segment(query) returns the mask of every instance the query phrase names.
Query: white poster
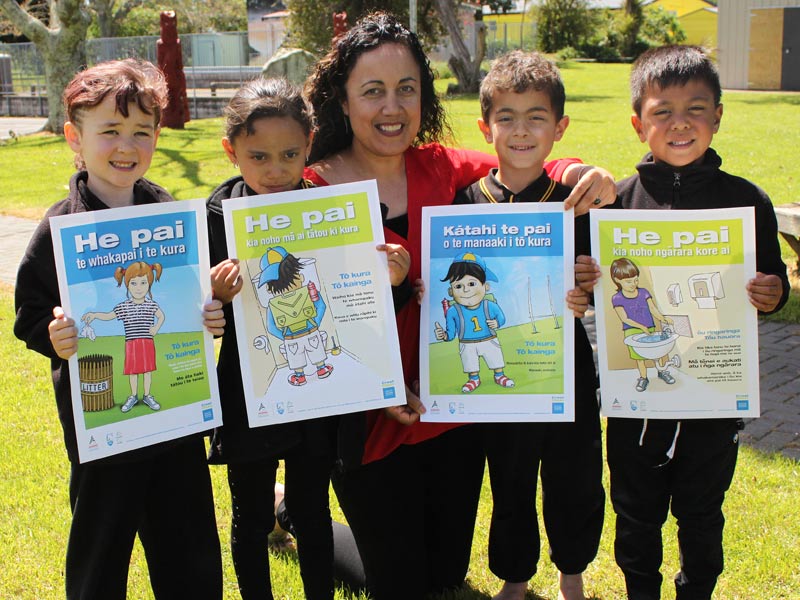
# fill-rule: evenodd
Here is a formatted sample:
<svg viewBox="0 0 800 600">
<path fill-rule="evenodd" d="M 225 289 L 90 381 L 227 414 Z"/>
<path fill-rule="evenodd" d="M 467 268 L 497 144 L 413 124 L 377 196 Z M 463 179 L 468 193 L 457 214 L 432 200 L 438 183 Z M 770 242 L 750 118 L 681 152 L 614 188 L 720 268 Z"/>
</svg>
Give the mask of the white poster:
<svg viewBox="0 0 800 600">
<path fill-rule="evenodd" d="M 759 392 L 757 312 L 748 299 L 744 285 L 756 275 L 753 208 L 733 208 L 721 210 L 591 210 L 592 254 L 600 264 L 602 275 L 595 291 L 602 411 L 607 417 L 676 418 L 759 417 Z"/>
<path fill-rule="evenodd" d="M 234 301 L 237 337 L 249 425 L 253 427 L 405 404 L 405 391 L 386 255 L 375 248 L 384 241 L 376 183 L 371 181 L 225 200 L 223 206 L 229 256 L 239 259 L 245 285 Z"/>
</svg>

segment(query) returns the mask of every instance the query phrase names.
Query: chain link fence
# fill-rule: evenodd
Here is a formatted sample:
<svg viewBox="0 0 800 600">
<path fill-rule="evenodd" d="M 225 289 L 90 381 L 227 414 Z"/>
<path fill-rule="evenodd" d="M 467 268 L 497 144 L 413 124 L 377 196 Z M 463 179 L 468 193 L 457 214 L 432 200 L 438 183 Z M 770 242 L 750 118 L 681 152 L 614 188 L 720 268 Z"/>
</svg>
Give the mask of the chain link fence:
<svg viewBox="0 0 800 600">
<path fill-rule="evenodd" d="M 188 89 L 207 88 L 213 83 L 227 83 L 233 88 L 260 73 L 260 67 L 249 67 L 250 51 L 247 32 L 185 34 L 180 37 Z M 33 43 L 0 44 L 0 95 L 46 95 L 44 61 Z M 86 61 L 90 66 L 104 61 L 134 57 L 157 63 L 157 42 L 160 36 L 142 36 L 138 37 L 102 38 L 86 40 Z"/>
</svg>

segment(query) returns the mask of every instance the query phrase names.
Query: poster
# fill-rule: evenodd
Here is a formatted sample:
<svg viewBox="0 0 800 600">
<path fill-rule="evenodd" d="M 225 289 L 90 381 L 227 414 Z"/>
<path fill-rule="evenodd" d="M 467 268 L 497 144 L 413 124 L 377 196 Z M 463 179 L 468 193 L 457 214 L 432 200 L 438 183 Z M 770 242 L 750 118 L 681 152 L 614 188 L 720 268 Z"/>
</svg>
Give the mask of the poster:
<svg viewBox="0 0 800 600">
<path fill-rule="evenodd" d="M 405 404 L 405 391 L 386 255 L 375 248 L 384 241 L 376 183 L 367 181 L 227 200 L 222 202 L 229 256 L 238 258 L 245 283 L 233 304 L 248 419 L 252 427 Z"/>
<path fill-rule="evenodd" d="M 757 312 L 748 299 L 744 286 L 755 274 L 755 242 L 753 208 L 733 208 L 721 210 L 607 210 L 591 211 L 592 254 L 599 261 L 602 274 L 595 295 L 602 404 L 602 413 L 609 417 L 690 418 L 759 417 L 759 389 Z"/>
<path fill-rule="evenodd" d="M 65 314 L 73 318 L 79 331 L 78 352 L 69 359 L 74 417 L 81 463 L 207 430 L 221 424 L 212 335 L 202 325 L 202 306 L 210 294 L 207 233 L 203 200 L 143 205 L 59 216 L 50 219 L 58 277 L 59 289 Z"/>
<path fill-rule="evenodd" d="M 566 306 L 566 292 L 574 286 L 573 211 L 564 211 L 563 203 L 529 203 L 521 204 L 488 204 L 423 208 L 422 269 L 426 290 L 422 306 L 421 337 L 420 396 L 427 411 L 422 417 L 423 421 L 454 422 L 574 421 L 574 318 Z"/>
</svg>

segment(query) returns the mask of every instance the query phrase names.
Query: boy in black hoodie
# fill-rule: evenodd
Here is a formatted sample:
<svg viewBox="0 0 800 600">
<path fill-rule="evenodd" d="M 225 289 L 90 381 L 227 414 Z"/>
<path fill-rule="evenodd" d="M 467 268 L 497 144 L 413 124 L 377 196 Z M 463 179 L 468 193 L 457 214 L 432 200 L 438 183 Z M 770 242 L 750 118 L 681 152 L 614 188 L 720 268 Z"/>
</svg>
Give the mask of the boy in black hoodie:
<svg viewBox="0 0 800 600">
<path fill-rule="evenodd" d="M 68 197 L 52 206 L 34 233 L 19 268 L 15 293 L 16 317 L 13 332 L 31 349 L 49 357 L 58 410 L 71 467 L 69 489 L 72 518 L 65 567 L 67 598 L 125 600 L 128 570 L 134 539 L 137 532 L 144 548 L 153 592 L 157 599 L 187 598 L 218 599 L 222 598 L 222 570 L 211 485 L 202 436 L 194 435 L 83 464 L 79 462 L 70 388 L 68 359 L 78 348 L 77 327 L 61 308 L 49 217 L 118 207 L 172 201 L 167 191 L 143 178 L 155 150 L 161 112 L 166 104 L 167 88 L 162 74 L 150 63 L 131 59 L 101 63 L 76 75 L 63 93 L 67 122 L 64 127 L 65 139 L 75 153 L 78 172 L 71 178 Z M 209 308 L 205 318 L 222 317 Z"/>
<path fill-rule="evenodd" d="M 624 574 L 630 600 L 655 600 L 661 597 L 662 527 L 670 507 L 677 520 L 681 570 L 675 577 L 677 600 L 708 600 L 723 569 L 722 535 L 724 522 L 722 504 L 733 477 L 738 451 L 738 432 L 743 423 L 736 419 L 650 420 L 608 418 L 607 448 L 611 479 L 611 497 L 616 516 L 615 558 Z M 745 287 L 750 301 L 763 315 L 778 311 L 788 299 L 789 286 L 777 239 L 777 223 L 769 197 L 754 184 L 720 170 L 721 158 L 709 147 L 713 136 L 718 130 L 723 111 L 718 73 L 710 59 L 699 48 L 687 46 L 667 46 L 649 51 L 640 56 L 632 69 L 631 88 L 633 109 L 632 124 L 642 142 L 647 142 L 651 150 L 637 166 L 638 174 L 618 183 L 618 200 L 612 208 L 655 209 L 704 209 L 753 206 L 755 210 L 757 275 Z M 674 444 L 674 455 L 666 454 Z"/>
</svg>

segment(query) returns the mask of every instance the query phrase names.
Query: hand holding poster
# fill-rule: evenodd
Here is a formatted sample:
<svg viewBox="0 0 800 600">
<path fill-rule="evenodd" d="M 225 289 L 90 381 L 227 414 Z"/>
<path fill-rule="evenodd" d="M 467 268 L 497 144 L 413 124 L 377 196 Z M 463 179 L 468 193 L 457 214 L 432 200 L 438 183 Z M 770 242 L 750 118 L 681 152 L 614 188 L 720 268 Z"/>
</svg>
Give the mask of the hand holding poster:
<svg viewBox="0 0 800 600">
<path fill-rule="evenodd" d="M 745 283 L 755 275 L 755 244 L 753 212 L 749 207 L 720 210 L 673 210 L 668 213 L 643 210 L 613 210 L 591 211 L 592 255 L 598 260 L 602 274 L 595 295 L 602 404 L 602 413 L 608 417 L 667 418 L 757 417 L 759 412 L 758 339 L 756 312 L 745 293 Z"/>
<path fill-rule="evenodd" d="M 145 205 L 52 217 L 51 223 L 61 299 L 65 314 L 75 319 L 79 332 L 78 352 L 69 359 L 74 416 L 81 463 L 207 430 L 221 423 L 212 337 L 202 326 L 202 305 L 210 295 L 208 254 L 203 201 Z"/>
<path fill-rule="evenodd" d="M 422 269 L 426 290 L 422 307 L 421 332 L 420 397 L 427 410 L 421 420 L 445 422 L 574 421 L 574 319 L 565 302 L 566 290 L 573 288 L 573 212 L 564 210 L 562 202 L 499 205 L 488 204 L 423 208 L 423 251 Z"/>
<path fill-rule="evenodd" d="M 229 256 L 239 258 L 244 284 L 233 305 L 248 419 L 251 427 L 404 404 L 405 395 L 386 256 L 375 248 L 384 240 L 375 181 L 341 185 L 225 200 L 223 206 Z"/>
</svg>

